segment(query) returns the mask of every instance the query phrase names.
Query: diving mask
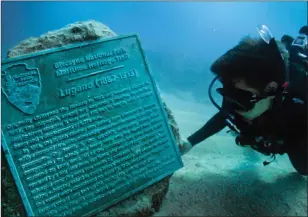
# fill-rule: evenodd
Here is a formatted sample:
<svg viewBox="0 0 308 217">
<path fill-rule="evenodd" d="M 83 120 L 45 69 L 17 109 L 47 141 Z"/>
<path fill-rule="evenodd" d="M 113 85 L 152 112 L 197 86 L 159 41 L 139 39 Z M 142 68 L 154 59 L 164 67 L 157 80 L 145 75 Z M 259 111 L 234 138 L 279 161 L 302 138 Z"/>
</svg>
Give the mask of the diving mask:
<svg viewBox="0 0 308 217">
<path fill-rule="evenodd" d="M 277 95 L 275 93 L 271 93 L 265 94 L 262 96 L 258 96 L 248 91 L 243 90 L 232 87 L 227 87 L 229 88 L 217 88 L 216 90 L 230 105 L 234 110 L 245 111 L 249 111 L 254 108 L 255 105 L 260 101 L 269 97 L 269 96 L 273 96 Z"/>
<path fill-rule="evenodd" d="M 307 50 L 307 47 L 306 47 L 308 43 L 308 40 L 307 35 L 303 34 L 301 34 L 292 42 L 292 46 L 300 47 L 301 49 L 306 50 Z"/>
</svg>

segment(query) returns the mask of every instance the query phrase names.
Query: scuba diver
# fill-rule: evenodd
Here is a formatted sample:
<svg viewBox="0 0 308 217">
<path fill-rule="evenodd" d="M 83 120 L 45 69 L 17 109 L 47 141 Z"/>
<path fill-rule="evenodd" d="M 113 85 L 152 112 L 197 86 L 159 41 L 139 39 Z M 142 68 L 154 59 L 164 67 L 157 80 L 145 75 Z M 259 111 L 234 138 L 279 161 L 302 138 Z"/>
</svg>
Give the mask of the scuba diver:
<svg viewBox="0 0 308 217">
<path fill-rule="evenodd" d="M 209 96 L 212 102 L 219 110 L 204 126 L 179 144 L 179 148 L 182 155 L 187 153 L 192 147 L 225 128 L 226 126 L 237 135 L 235 141 L 238 146 L 247 146 L 263 154 L 273 158 L 271 162 L 263 161 L 264 167 L 272 162 L 277 154 L 287 154 L 293 166 L 301 175 L 308 175 L 308 164 L 307 157 L 308 153 L 307 136 L 307 100 L 306 96 L 307 68 L 303 67 L 289 67 L 288 60 L 283 55 L 276 41 L 269 30 L 264 24 L 256 28 L 261 38 L 256 39 L 248 37 L 243 39 L 234 47 L 225 53 L 212 64 L 211 70 L 216 76 L 209 87 Z M 223 98 L 222 106 L 217 105 L 211 94 L 211 90 L 216 80 L 220 81 L 223 87 L 215 89 Z"/>
<path fill-rule="evenodd" d="M 299 35 L 291 42 L 290 46 L 286 47 L 286 48 L 289 52 L 290 58 L 290 62 L 304 65 L 304 67 L 308 67 L 308 26 L 303 26 L 299 31 Z M 287 36 L 283 36 L 282 39 L 286 39 Z"/>
</svg>

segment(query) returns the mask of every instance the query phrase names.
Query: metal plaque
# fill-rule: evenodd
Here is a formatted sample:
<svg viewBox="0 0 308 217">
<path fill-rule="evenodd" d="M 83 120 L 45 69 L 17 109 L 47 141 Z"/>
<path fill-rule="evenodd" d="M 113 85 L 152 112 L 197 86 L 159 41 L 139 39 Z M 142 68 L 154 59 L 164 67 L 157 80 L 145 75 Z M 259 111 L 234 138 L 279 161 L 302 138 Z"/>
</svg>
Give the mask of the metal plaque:
<svg viewBox="0 0 308 217">
<path fill-rule="evenodd" d="M 2 63 L 2 146 L 17 185 L 28 215 L 33 216 L 82 216 L 96 213 L 130 196 L 180 169 L 183 165 L 168 119 L 146 60 L 137 35 L 128 35 L 62 47 L 7 60 Z"/>
</svg>

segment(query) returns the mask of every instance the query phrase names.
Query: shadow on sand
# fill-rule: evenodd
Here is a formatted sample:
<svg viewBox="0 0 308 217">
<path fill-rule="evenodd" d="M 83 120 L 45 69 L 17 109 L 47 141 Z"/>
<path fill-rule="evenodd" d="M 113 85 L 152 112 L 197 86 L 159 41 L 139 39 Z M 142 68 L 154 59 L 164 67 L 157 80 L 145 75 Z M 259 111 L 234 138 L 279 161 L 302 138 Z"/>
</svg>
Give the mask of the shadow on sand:
<svg viewBox="0 0 308 217">
<path fill-rule="evenodd" d="M 263 168 L 262 161 L 259 157 L 248 150 L 246 159 L 238 166 L 222 175 L 218 173 L 208 173 L 205 171 L 194 177 L 185 174 L 175 175 L 172 179 L 172 184 L 166 198 L 166 204 L 163 205 L 160 213 L 154 216 L 172 215 L 171 216 L 273 216 L 307 216 L 307 180 L 296 172 L 292 173 L 278 173 L 272 168 L 267 169 Z"/>
</svg>

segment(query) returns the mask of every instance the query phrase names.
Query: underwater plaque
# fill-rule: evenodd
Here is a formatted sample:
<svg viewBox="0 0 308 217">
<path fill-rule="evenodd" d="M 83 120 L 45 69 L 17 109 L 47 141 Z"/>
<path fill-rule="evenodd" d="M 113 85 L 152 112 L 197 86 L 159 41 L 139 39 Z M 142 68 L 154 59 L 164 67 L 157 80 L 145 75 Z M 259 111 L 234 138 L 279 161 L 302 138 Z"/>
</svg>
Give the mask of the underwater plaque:
<svg viewBox="0 0 308 217">
<path fill-rule="evenodd" d="M 81 216 L 93 214 L 114 204 L 145 188 L 180 169 L 183 165 L 168 118 L 146 60 L 137 35 L 128 35 L 62 47 L 3 61 L 2 66 L 2 147 L 6 156 L 28 215 L 33 216 Z"/>
</svg>

